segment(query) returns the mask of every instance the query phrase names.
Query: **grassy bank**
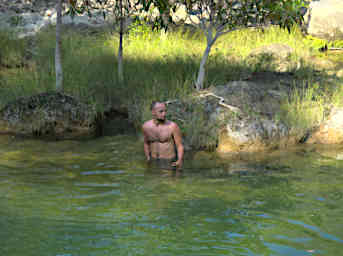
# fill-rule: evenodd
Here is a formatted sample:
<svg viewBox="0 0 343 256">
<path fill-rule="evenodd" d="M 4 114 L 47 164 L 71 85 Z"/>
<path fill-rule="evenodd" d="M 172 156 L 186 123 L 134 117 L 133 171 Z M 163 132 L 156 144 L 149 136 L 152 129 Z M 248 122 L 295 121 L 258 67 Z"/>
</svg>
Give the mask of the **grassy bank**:
<svg viewBox="0 0 343 256">
<path fill-rule="evenodd" d="M 158 31 L 152 32 L 145 26 L 136 26 L 126 37 L 124 43 L 124 60 L 125 84 L 117 83 L 116 58 L 119 37 L 109 31 L 93 33 L 79 32 L 68 30 L 64 32 L 63 40 L 64 87 L 66 92 L 96 106 L 100 111 L 113 105 L 130 108 L 130 116 L 138 127 L 151 114 L 148 107 L 152 100 L 168 100 L 184 97 L 192 93 L 199 63 L 206 45 L 204 36 L 199 31 L 183 28 L 166 33 Z M 318 43 L 311 38 L 305 38 L 296 27 L 291 33 L 277 28 L 270 28 L 263 31 L 251 30 L 237 31 L 220 38 L 213 47 L 207 65 L 206 86 L 225 84 L 229 81 L 238 80 L 254 72 L 269 70 L 274 71 L 267 61 L 253 64 L 249 63 L 247 58 L 251 50 L 260 46 L 276 43 L 287 44 L 295 50 L 291 57 L 292 61 L 302 64 L 300 68 L 290 67 L 288 71 L 293 72 L 298 81 L 294 86 L 294 94 L 284 102 L 280 117 L 291 125 L 297 124 L 302 129 L 306 129 L 325 116 L 325 108 L 309 108 L 323 111 L 312 120 L 307 120 L 309 114 L 293 110 L 306 105 L 321 105 L 330 100 L 334 104 L 340 104 L 342 98 L 341 81 L 325 74 L 319 74 L 315 72 L 311 63 L 311 56 L 328 58 L 317 51 Z M 8 33 L 0 32 L 0 48 L 6 47 L 5 54 L 0 56 L 0 108 L 10 101 L 22 96 L 28 96 L 36 93 L 54 90 L 55 81 L 54 66 L 54 51 L 55 43 L 54 28 L 50 27 L 33 39 L 18 40 L 13 38 Z M 305 128 L 302 121 L 307 119 Z"/>
</svg>

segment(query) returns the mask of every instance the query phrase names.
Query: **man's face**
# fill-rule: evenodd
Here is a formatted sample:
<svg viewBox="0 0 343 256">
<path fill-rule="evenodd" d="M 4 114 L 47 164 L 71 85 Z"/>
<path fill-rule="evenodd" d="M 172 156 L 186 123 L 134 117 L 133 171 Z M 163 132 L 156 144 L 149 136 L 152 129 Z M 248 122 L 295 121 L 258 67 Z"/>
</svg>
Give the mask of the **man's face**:
<svg viewBox="0 0 343 256">
<path fill-rule="evenodd" d="M 165 121 L 166 113 L 166 105 L 163 103 L 157 103 L 153 109 L 152 112 L 153 117 L 158 121 L 163 122 Z"/>
</svg>

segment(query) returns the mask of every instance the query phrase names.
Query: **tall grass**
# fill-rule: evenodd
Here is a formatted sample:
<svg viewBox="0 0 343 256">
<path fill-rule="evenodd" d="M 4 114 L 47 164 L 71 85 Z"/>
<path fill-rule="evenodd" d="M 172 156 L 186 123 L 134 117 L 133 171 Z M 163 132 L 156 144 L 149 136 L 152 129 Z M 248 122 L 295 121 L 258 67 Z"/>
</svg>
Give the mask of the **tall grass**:
<svg viewBox="0 0 343 256">
<path fill-rule="evenodd" d="M 16 67 L 24 65 L 25 47 L 25 43 L 26 43 L 24 39 L 16 39 L 14 34 L 9 31 L 3 30 L 5 31 L 0 31 L 0 65 L 3 66 L 12 67 Z"/>
<path fill-rule="evenodd" d="M 126 101 L 129 96 L 144 98 L 160 98 L 164 99 L 178 97 L 190 93 L 197 74 L 199 63 L 206 45 L 204 36 L 198 31 L 187 29 L 180 29 L 169 33 L 152 32 L 141 25 L 140 29 L 133 29 L 126 37 L 124 41 L 124 61 L 125 85 L 120 85 L 117 81 L 116 66 L 117 62 L 116 57 L 118 45 L 118 37 L 109 33 L 97 33 L 95 36 L 67 31 L 63 37 L 63 51 L 64 87 L 66 92 L 91 101 L 95 101 L 101 105 L 106 105 L 121 99 Z M 238 80 L 242 74 L 252 72 L 252 68 L 246 65 L 242 58 L 246 57 L 251 50 L 261 45 L 276 42 L 283 42 L 293 46 L 299 54 L 305 52 L 303 43 L 299 48 L 299 34 L 295 29 L 290 35 L 281 29 L 272 28 L 264 32 L 247 30 L 231 33 L 219 40 L 213 48 L 207 64 L 206 86 L 225 83 L 230 80 Z M 5 79 L 6 87 L 16 91 L 13 95 L 27 95 L 32 89 L 32 93 L 54 89 L 55 80 L 54 71 L 54 29 L 50 28 L 40 34 L 37 39 L 37 54 L 32 56 L 33 62 L 30 67 L 30 75 L 25 68 L 14 71 L 6 71 Z M 20 49 L 14 51 L 20 58 L 24 58 L 25 45 L 21 45 Z M 16 62 L 13 58 L 5 60 L 8 64 Z M 12 76 L 11 72 L 15 72 L 15 80 Z"/>
<path fill-rule="evenodd" d="M 291 133 L 300 135 L 305 133 L 313 128 L 320 125 L 324 120 L 326 116 L 328 105 L 326 101 L 327 100 L 327 96 L 324 92 L 320 92 L 318 83 L 309 87 L 305 84 L 303 84 L 302 87 L 298 86 L 293 88 L 291 95 L 281 105 L 280 112 L 282 121 L 289 127 L 291 128 Z"/>
<path fill-rule="evenodd" d="M 272 26 L 266 29 L 248 29 L 236 31 L 230 33 L 226 36 L 219 39 L 218 47 L 224 48 L 226 52 L 243 57 L 247 57 L 253 49 L 262 46 L 276 43 L 285 44 L 293 48 L 295 56 L 299 57 L 303 57 L 308 55 L 312 51 L 309 47 L 306 37 L 304 37 L 299 28 L 295 26 L 291 29 L 289 34 L 287 31 L 276 26 Z"/>
</svg>

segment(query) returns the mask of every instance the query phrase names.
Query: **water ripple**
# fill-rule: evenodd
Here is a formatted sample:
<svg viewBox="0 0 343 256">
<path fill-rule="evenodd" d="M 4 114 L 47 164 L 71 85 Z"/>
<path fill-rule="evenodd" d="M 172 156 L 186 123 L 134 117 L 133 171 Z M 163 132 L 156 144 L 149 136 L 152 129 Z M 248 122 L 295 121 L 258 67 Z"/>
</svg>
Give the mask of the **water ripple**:
<svg viewBox="0 0 343 256">
<path fill-rule="evenodd" d="M 323 232 L 317 227 L 307 224 L 306 224 L 302 222 L 301 221 L 288 219 L 287 221 L 292 224 L 303 226 L 305 228 L 315 232 L 319 233 L 320 236 L 327 239 L 335 241 L 341 243 L 343 243 L 343 240 L 333 235 Z"/>
<path fill-rule="evenodd" d="M 126 172 L 122 170 L 95 170 L 93 171 L 89 171 L 81 172 L 82 175 L 93 175 L 110 174 L 121 174 Z"/>
</svg>

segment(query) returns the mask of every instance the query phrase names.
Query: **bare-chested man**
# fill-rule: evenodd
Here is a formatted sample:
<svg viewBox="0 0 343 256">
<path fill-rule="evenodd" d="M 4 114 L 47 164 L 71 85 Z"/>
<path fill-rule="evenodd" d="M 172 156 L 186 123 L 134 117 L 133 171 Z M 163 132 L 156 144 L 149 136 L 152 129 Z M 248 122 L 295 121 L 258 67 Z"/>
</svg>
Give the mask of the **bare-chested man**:
<svg viewBox="0 0 343 256">
<path fill-rule="evenodd" d="M 181 169 L 183 163 L 184 149 L 182 142 L 181 132 L 177 124 L 173 122 L 166 119 L 166 107 L 165 103 L 161 102 L 152 102 L 151 108 L 153 119 L 148 121 L 144 123 L 142 128 L 144 137 L 144 150 L 147 161 L 151 163 L 155 162 L 159 167 L 164 169 L 179 170 Z"/>
</svg>

